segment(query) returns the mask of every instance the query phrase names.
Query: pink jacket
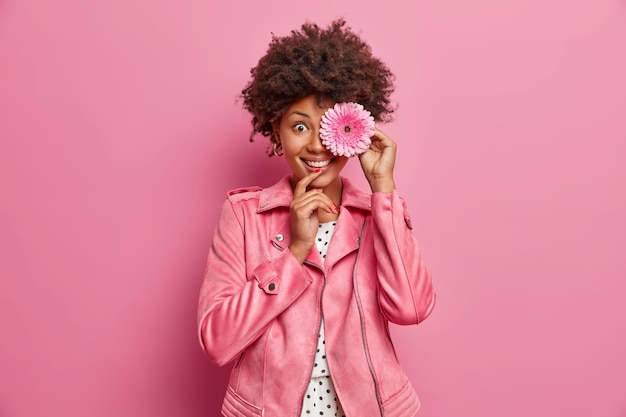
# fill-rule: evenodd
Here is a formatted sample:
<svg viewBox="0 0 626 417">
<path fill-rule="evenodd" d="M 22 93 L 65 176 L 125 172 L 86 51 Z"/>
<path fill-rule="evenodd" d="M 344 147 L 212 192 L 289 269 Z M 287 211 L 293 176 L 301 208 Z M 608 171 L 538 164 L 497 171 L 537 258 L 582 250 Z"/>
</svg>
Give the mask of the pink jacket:
<svg viewBox="0 0 626 417">
<path fill-rule="evenodd" d="M 289 205 L 292 199 L 289 177 L 285 178 L 266 190 L 256 187 L 231 191 L 224 205 L 208 256 L 206 273 L 200 293 L 198 316 L 200 342 L 210 360 L 219 366 L 235 359 L 222 409 L 223 416 L 299 417 L 304 393 L 310 378 L 321 317 L 324 319 L 328 366 L 341 404 L 349 417 L 413 417 L 419 408 L 419 400 L 397 359 L 389 332 L 388 322 L 404 325 L 420 323 L 433 309 L 435 297 L 430 278 L 411 230 L 411 222 L 402 199 L 395 192 L 367 194 L 357 189 L 343 177 L 342 206 L 324 265 L 314 246 L 302 266 L 290 253 Z"/>
</svg>

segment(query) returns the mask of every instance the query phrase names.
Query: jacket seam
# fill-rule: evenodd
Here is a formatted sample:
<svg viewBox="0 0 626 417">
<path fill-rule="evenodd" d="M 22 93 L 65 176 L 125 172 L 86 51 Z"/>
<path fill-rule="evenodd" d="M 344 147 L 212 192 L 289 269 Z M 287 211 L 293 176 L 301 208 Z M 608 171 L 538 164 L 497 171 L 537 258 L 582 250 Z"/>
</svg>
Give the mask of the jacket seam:
<svg viewBox="0 0 626 417">
<path fill-rule="evenodd" d="M 243 237 L 244 235 L 245 237 L 244 229 L 243 225 L 240 218 L 239 219 L 239 214 L 235 209 L 235 205 L 239 203 L 240 202 L 235 202 L 231 199 L 229 197 L 230 207 L 239 226 Z"/>
<path fill-rule="evenodd" d="M 361 252 L 361 247 L 366 233 L 367 215 L 363 221 L 363 225 L 359 237 L 359 246 L 353 268 L 353 282 L 356 306 L 359 313 L 359 317 L 363 342 L 363 346 L 364 352 L 368 366 L 374 385 L 375 393 L 381 417 L 384 417 L 383 401 L 380 394 L 379 381 L 369 350 L 369 345 L 366 328 L 366 321 L 363 315 L 362 307 L 356 276 L 357 278 L 357 270 Z"/>
<path fill-rule="evenodd" d="M 405 261 L 403 256 L 400 256 L 402 266 L 404 273 L 404 278 L 411 294 L 411 298 L 413 301 L 413 308 L 417 324 L 420 320 L 415 301 L 415 296 L 413 288 L 409 279 L 408 278 L 409 275 L 407 270 Z M 395 223 L 396 217 L 394 201 L 395 197 L 395 191 L 390 194 L 390 198 L 392 222 L 391 221 L 395 245 L 396 253 L 401 254 L 400 248 L 398 242 L 398 236 L 396 230 Z M 404 218 L 404 212 L 403 215 Z"/>
</svg>

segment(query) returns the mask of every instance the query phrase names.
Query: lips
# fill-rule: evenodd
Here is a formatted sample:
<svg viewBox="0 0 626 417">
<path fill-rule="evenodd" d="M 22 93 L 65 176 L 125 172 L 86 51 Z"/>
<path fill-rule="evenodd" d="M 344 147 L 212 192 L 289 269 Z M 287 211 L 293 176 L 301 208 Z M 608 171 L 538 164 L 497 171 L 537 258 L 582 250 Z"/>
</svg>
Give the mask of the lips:
<svg viewBox="0 0 626 417">
<path fill-rule="evenodd" d="M 305 164 L 310 167 L 315 168 L 321 168 L 325 167 L 330 164 L 333 160 L 335 158 L 330 158 L 332 159 L 322 160 L 323 161 L 306 160 L 302 159 Z"/>
</svg>

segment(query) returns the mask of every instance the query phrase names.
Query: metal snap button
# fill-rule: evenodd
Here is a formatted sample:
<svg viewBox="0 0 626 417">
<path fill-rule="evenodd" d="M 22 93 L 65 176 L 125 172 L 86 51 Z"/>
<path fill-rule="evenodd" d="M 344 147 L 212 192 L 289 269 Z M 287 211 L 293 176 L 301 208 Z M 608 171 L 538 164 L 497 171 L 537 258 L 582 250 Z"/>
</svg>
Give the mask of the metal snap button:
<svg viewBox="0 0 626 417">
<path fill-rule="evenodd" d="M 285 238 L 284 237 L 282 234 L 277 234 L 276 236 L 276 240 L 280 242 L 281 241 Z"/>
</svg>

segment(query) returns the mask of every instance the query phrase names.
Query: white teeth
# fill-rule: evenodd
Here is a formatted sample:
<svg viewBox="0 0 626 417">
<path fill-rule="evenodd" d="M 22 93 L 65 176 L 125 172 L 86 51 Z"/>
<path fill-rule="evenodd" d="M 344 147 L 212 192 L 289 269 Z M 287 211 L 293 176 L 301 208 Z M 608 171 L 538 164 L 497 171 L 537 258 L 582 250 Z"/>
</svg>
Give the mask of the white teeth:
<svg viewBox="0 0 626 417">
<path fill-rule="evenodd" d="M 309 166 L 316 168 L 319 168 L 327 166 L 331 161 L 332 160 L 318 161 L 305 161 L 307 160 L 303 161 Z"/>
</svg>

